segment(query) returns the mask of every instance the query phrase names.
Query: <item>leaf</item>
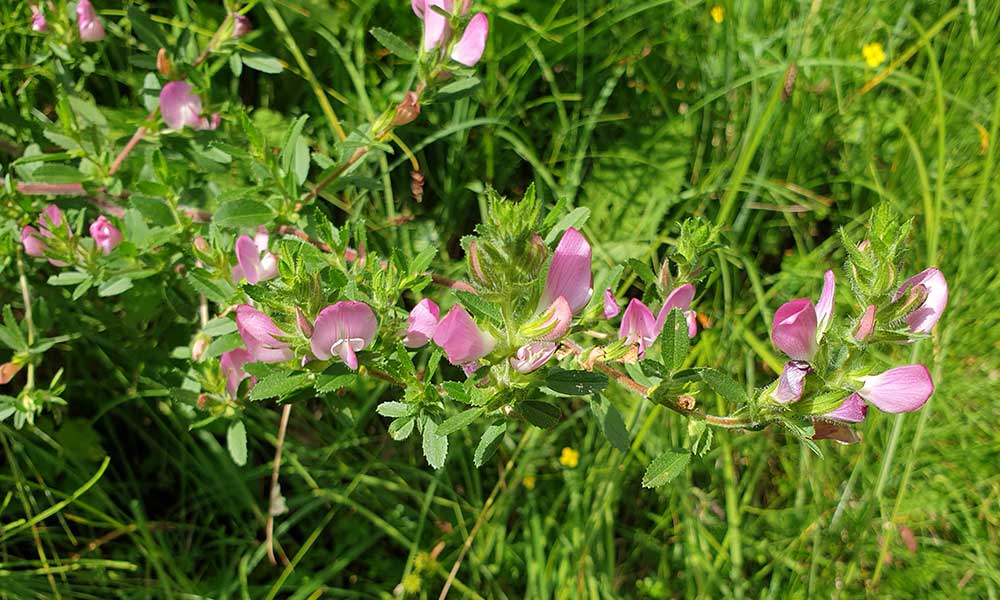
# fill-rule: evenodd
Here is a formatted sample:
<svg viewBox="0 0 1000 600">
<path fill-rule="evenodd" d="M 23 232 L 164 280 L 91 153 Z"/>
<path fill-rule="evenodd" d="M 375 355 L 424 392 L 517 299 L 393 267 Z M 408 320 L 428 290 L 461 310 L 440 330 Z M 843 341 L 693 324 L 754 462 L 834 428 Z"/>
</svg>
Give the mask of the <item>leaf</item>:
<svg viewBox="0 0 1000 600">
<path fill-rule="evenodd" d="M 255 200 L 243 199 L 222 204 L 216 211 L 213 217 L 213 223 L 221 227 L 233 227 L 238 228 L 249 227 L 267 223 L 274 217 L 274 211 L 268 206 Z"/>
<path fill-rule="evenodd" d="M 630 449 L 630 436 L 622 416 L 616 407 L 610 401 L 598 395 L 591 404 L 591 408 L 598 418 L 605 436 L 615 448 L 624 453 L 628 453 Z"/>
<path fill-rule="evenodd" d="M 318 394 L 329 394 L 353 384 L 358 376 L 352 372 L 351 373 L 333 374 L 321 374 L 317 376 L 314 386 Z"/>
<path fill-rule="evenodd" d="M 664 327 L 658 340 L 663 364 L 670 372 L 676 371 L 682 367 L 689 350 L 688 326 L 685 317 L 680 309 L 674 307 L 669 313 L 664 323 Z"/>
<path fill-rule="evenodd" d="M 75 271 L 65 271 L 56 275 L 50 276 L 47 281 L 48 285 L 59 286 L 63 286 L 76 285 L 89 278 L 88 274 Z"/>
<path fill-rule="evenodd" d="M 133 31 L 139 39 L 143 42 L 154 52 L 159 49 L 167 46 L 167 41 L 160 27 L 153 22 L 149 17 L 146 12 L 135 5 L 130 5 L 127 11 L 128 18 L 131 23 Z"/>
<path fill-rule="evenodd" d="M 409 405 L 401 402 L 388 401 L 380 404 L 376 409 L 377 413 L 383 416 L 393 418 L 397 418 L 405 416 L 409 411 Z"/>
<path fill-rule="evenodd" d="M 490 320 L 495 326 L 503 327 L 503 320 L 500 309 L 497 305 L 487 301 L 475 294 L 458 289 L 455 293 L 458 297 L 463 307 L 467 309 L 472 316 L 477 318 Z"/>
<path fill-rule="evenodd" d="M 446 459 L 448 448 L 448 440 L 446 435 L 442 435 L 438 433 L 438 425 L 430 418 L 425 419 L 423 433 L 423 451 L 429 465 L 435 469 L 439 469 L 443 466 Z"/>
<path fill-rule="evenodd" d="M 458 431 L 467 427 L 477 419 L 485 412 L 485 408 L 471 408 L 451 417 L 440 424 L 437 428 L 437 434 L 445 436 Z"/>
<path fill-rule="evenodd" d="M 587 207 L 578 207 L 560 219 L 550 230 L 545 239 L 545 244 L 551 244 L 566 230 L 571 227 L 579 228 L 589 219 L 590 211 Z"/>
<path fill-rule="evenodd" d="M 187 283 L 198 293 L 205 295 L 207 299 L 221 305 L 227 305 L 235 290 L 231 284 L 225 281 L 211 278 L 207 272 L 201 269 L 195 269 L 188 272 L 186 279 Z"/>
<path fill-rule="evenodd" d="M 436 100 L 443 101 L 453 101 L 470 95 L 481 83 L 477 77 L 471 77 L 463 79 L 459 79 L 438 89 Z"/>
<path fill-rule="evenodd" d="M 744 388 L 727 374 L 714 368 L 704 368 L 701 373 L 703 381 L 714 391 L 732 404 L 741 405 L 747 402 L 747 396 Z"/>
<path fill-rule="evenodd" d="M 409 437 L 413 430 L 416 420 L 414 416 L 407 416 L 405 417 L 397 418 L 390 423 L 388 430 L 390 437 L 396 441 L 402 441 Z"/>
<path fill-rule="evenodd" d="M 282 169 L 287 173 L 294 173 L 296 182 L 300 185 L 304 182 L 308 174 L 310 163 L 310 148 L 301 134 L 309 115 L 305 114 L 298 119 L 289 130 L 280 156 Z"/>
<path fill-rule="evenodd" d="M 98 295 L 101 297 L 108 297 L 117 295 L 122 293 L 133 287 L 132 280 L 126 276 L 102 283 L 98 289 Z"/>
<path fill-rule="evenodd" d="M 105 117 L 99 110 L 95 104 L 75 96 L 69 96 L 68 100 L 75 114 L 91 124 L 101 128 L 107 127 L 108 123 Z"/>
<path fill-rule="evenodd" d="M 403 40 L 394 34 L 381 28 L 376 27 L 370 30 L 371 35 L 383 46 L 391 52 L 404 60 L 412 62 L 416 60 L 417 56 L 415 51 Z"/>
<path fill-rule="evenodd" d="M 276 58 L 265 54 L 241 54 L 242 63 L 249 68 L 265 73 L 273 74 L 280 73 L 283 69 L 282 62 Z"/>
<path fill-rule="evenodd" d="M 129 199 L 130 204 L 136 208 L 141 214 L 145 218 L 155 225 L 162 226 L 169 226 L 175 224 L 175 217 L 169 206 L 162 199 L 150 196 L 139 194 L 133 194 Z"/>
<path fill-rule="evenodd" d="M 76 168 L 67 165 L 55 164 L 45 164 L 34 170 L 31 175 L 33 181 L 47 183 L 58 183 L 62 184 L 75 183 L 80 183 L 86 180 L 86 176 Z"/>
<path fill-rule="evenodd" d="M 688 464 L 691 457 L 690 453 L 685 450 L 673 449 L 667 451 L 654 460 L 648 467 L 643 478 L 642 483 L 643 487 L 650 488 L 658 487 L 670 482 L 680 474 Z"/>
<path fill-rule="evenodd" d="M 260 400 L 287 395 L 309 385 L 310 373 L 298 373 L 278 372 L 263 378 L 255 385 L 250 394 L 250 400 Z"/>
<path fill-rule="evenodd" d="M 628 258 L 626 264 L 647 284 L 654 284 L 656 281 L 656 276 L 647 264 L 634 258 Z"/>
<path fill-rule="evenodd" d="M 243 421 L 233 421 L 229 426 L 227 432 L 227 447 L 230 455 L 236 465 L 241 466 L 246 466 L 248 454 L 246 429 Z"/>
<path fill-rule="evenodd" d="M 545 402 L 528 400 L 518 404 L 518 408 L 526 420 L 537 427 L 544 429 L 548 429 L 557 425 L 561 417 L 561 412 L 557 406 Z"/>
<path fill-rule="evenodd" d="M 489 426 L 485 431 L 474 453 L 474 463 L 477 468 L 482 466 L 488 460 L 493 456 L 499 444 L 502 440 L 507 428 L 506 422 L 501 422 Z"/>
<path fill-rule="evenodd" d="M 472 400 L 469 392 L 461 383 L 452 381 L 447 381 L 442 384 L 442 388 L 449 397 L 465 404 L 471 404 Z"/>
<path fill-rule="evenodd" d="M 583 396 L 598 393 L 608 386 L 608 378 L 604 374 L 595 372 L 580 370 L 566 370 L 559 368 L 554 368 L 549 373 L 544 383 L 545 386 L 556 392 L 570 396 Z"/>
</svg>

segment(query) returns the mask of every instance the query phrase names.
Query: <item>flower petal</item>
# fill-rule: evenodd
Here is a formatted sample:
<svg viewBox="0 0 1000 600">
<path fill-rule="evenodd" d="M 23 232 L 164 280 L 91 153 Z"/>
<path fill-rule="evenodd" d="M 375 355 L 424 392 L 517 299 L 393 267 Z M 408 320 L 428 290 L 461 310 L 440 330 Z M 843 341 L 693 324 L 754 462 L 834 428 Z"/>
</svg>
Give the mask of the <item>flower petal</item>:
<svg viewBox="0 0 1000 600">
<path fill-rule="evenodd" d="M 29 225 L 22 228 L 21 233 L 21 241 L 26 254 L 33 257 L 44 257 L 47 245 L 38 229 Z"/>
<path fill-rule="evenodd" d="M 456 305 L 438 325 L 433 336 L 433 341 L 444 350 L 450 363 L 456 365 L 468 363 L 479 359 L 490 353 L 496 345 L 496 340 L 488 333 L 481 330 L 462 306 Z"/>
<path fill-rule="evenodd" d="M 553 255 L 546 278 L 546 282 L 539 303 L 539 307 L 549 307 L 560 295 L 565 298 L 573 314 L 577 313 L 587 305 L 593 292 L 593 278 L 591 268 L 593 250 L 583 235 L 574 228 L 569 228 L 563 235 Z"/>
<path fill-rule="evenodd" d="M 817 339 L 821 339 L 827 328 L 831 320 L 834 306 L 835 288 L 835 276 L 833 270 L 827 270 L 824 276 L 824 284 L 818 301 L 816 305 L 817 329 Z"/>
<path fill-rule="evenodd" d="M 546 328 L 551 327 L 550 331 L 542 336 L 542 339 L 548 341 L 554 341 L 563 337 L 567 332 L 571 325 L 573 314 L 568 303 L 564 297 L 559 296 L 549 307 L 543 315 L 548 317 L 543 326 Z"/>
<path fill-rule="evenodd" d="M 226 390 L 229 395 L 234 398 L 237 396 L 239 385 L 248 375 L 243 369 L 243 365 L 254 360 L 248 351 L 242 348 L 238 348 L 224 353 L 220 356 L 220 362 L 223 375 L 226 379 Z"/>
<path fill-rule="evenodd" d="M 656 327 L 656 320 L 648 307 L 638 299 L 634 298 L 630 301 L 623 314 L 619 330 L 619 338 L 628 340 L 631 344 L 638 344 L 639 359 L 644 357 L 646 348 L 655 341 L 659 333 Z"/>
<path fill-rule="evenodd" d="M 914 411 L 922 407 L 933 393 L 934 387 L 930 374 L 924 365 L 908 365 L 891 369 L 879 375 L 859 378 L 865 384 L 857 393 L 866 400 L 884 412 L 891 413 L 898 413 Z"/>
<path fill-rule="evenodd" d="M 429 51 L 442 45 L 448 36 L 450 29 L 447 18 L 431 8 L 433 5 L 443 9 L 447 13 L 451 12 L 453 3 L 452 0 L 426 0 L 423 11 L 424 29 L 424 33 L 423 42 L 425 51 Z"/>
<path fill-rule="evenodd" d="M 771 337 L 774 345 L 792 359 L 808 361 L 813 357 L 817 349 L 817 317 L 815 308 L 811 300 L 807 298 L 801 298 L 784 303 L 776 312 L 773 320 Z"/>
<path fill-rule="evenodd" d="M 438 305 L 432 300 L 428 298 L 424 298 L 410 311 L 407 322 L 407 327 L 403 341 L 404 346 L 412 348 L 422 347 L 431 340 L 438 325 L 440 310 Z"/>
<path fill-rule="evenodd" d="M 807 375 L 813 372 L 813 368 L 807 362 L 794 360 L 786 363 L 779 378 L 777 386 L 772 396 L 774 400 L 781 404 L 785 404 L 797 402 L 801 398 L 805 382 Z"/>
<path fill-rule="evenodd" d="M 173 81 L 166 84 L 162 89 L 159 96 L 160 110 L 164 120 L 170 128 L 179 130 L 186 126 L 198 129 L 202 127 L 202 103 L 200 98 L 192 92 L 192 87 L 186 81 Z"/>
<path fill-rule="evenodd" d="M 622 311 L 617 301 L 611 288 L 606 288 L 604 296 L 603 313 L 603 317 L 606 319 L 610 319 L 618 315 Z"/>
<path fill-rule="evenodd" d="M 542 341 L 540 342 L 534 342 L 523 346 L 518 349 L 514 356 L 509 359 L 509 363 L 514 369 L 520 373 L 525 374 L 529 373 L 543 366 L 555 353 L 557 349 L 557 344 L 553 342 Z"/>
<path fill-rule="evenodd" d="M 696 293 L 695 288 L 692 284 L 685 284 L 674 289 L 667 297 L 657 316 L 656 322 L 657 332 L 661 331 L 668 315 L 673 308 L 678 308 L 683 311 L 687 311 Z M 693 337 L 689 326 L 689 337 Z"/>
<path fill-rule="evenodd" d="M 90 0 L 79 0 L 76 6 L 77 21 L 80 37 L 82 41 L 97 41 L 102 40 L 105 36 L 105 31 Z"/>
<path fill-rule="evenodd" d="M 452 59 L 466 66 L 471 67 L 478 63 L 484 52 L 488 35 L 489 25 L 487 16 L 483 13 L 476 13 L 469 22 L 460 40 L 455 46 L 451 55 Z"/>
<path fill-rule="evenodd" d="M 261 269 L 260 254 L 256 245 L 252 239 L 246 235 L 240 235 L 235 244 L 235 252 L 240 270 L 249 284 L 256 284 L 260 279 L 259 273 Z"/>
<path fill-rule="evenodd" d="M 927 290 L 927 295 L 920 307 L 913 311 L 904 318 L 912 333 L 926 333 L 930 331 L 940 318 L 948 300 L 948 285 L 942 272 L 935 268 L 929 268 L 906 280 L 893 296 L 893 301 L 897 300 L 913 287 L 922 286 Z"/>
<path fill-rule="evenodd" d="M 244 344 L 254 361 L 269 363 L 283 362 L 292 359 L 295 355 L 286 343 L 279 340 L 274 336 L 287 336 L 289 335 L 277 327 L 269 316 L 249 305 L 244 304 L 237 307 L 236 319 L 237 327 Z"/>
<path fill-rule="evenodd" d="M 89 226 L 89 231 L 97 247 L 106 255 L 110 253 L 122 240 L 123 237 L 121 233 L 105 216 L 101 215 Z"/>
<path fill-rule="evenodd" d="M 868 306 L 865 312 L 859 320 L 858 324 L 855 330 L 854 336 L 857 341 L 863 342 L 870 337 L 874 329 L 875 322 L 876 306 L 873 304 Z"/>
<path fill-rule="evenodd" d="M 856 423 L 855 422 L 863 422 L 866 416 L 868 407 L 860 395 L 854 393 L 847 397 L 838 408 L 824 415 L 822 417 L 840 421 Z"/>
<path fill-rule="evenodd" d="M 352 368 L 357 368 L 357 362 L 354 353 L 369 345 L 373 340 L 377 331 L 377 320 L 371 308 L 366 303 L 355 301 L 340 301 L 323 309 L 316 318 L 310 343 L 313 354 L 319 359 L 324 360 L 331 358 L 333 354 L 337 354 Z"/>
</svg>

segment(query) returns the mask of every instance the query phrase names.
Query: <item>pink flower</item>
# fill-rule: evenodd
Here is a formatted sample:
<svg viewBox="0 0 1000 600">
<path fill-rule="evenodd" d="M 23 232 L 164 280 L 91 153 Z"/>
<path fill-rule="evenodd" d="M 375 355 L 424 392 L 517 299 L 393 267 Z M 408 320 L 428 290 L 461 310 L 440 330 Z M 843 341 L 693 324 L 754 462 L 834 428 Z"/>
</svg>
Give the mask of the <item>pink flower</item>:
<svg viewBox="0 0 1000 600">
<path fill-rule="evenodd" d="M 238 264 L 232 268 L 232 280 L 237 284 L 242 278 L 246 278 L 247 282 L 251 284 L 269 280 L 278 276 L 277 259 L 274 254 L 268 251 L 268 245 L 269 237 L 266 230 L 261 229 L 253 240 L 248 235 L 242 235 L 236 240 L 235 248 Z"/>
<path fill-rule="evenodd" d="M 411 0 L 411 6 L 418 17 L 422 18 L 424 22 L 423 48 L 426 52 L 445 44 L 450 33 L 450 27 L 447 18 L 430 7 L 435 6 L 450 14 L 453 8 L 453 0 Z"/>
<path fill-rule="evenodd" d="M 938 321 L 948 301 L 948 286 L 943 274 L 937 268 L 929 268 L 906 280 L 893 296 L 893 301 L 898 300 L 911 289 L 927 294 L 923 303 L 904 318 L 912 333 L 928 333 Z"/>
<path fill-rule="evenodd" d="M 638 359 L 644 358 L 646 350 L 658 337 L 660 331 L 657 327 L 657 322 L 649 308 L 639 300 L 633 297 L 626 308 L 622 317 L 619 330 L 619 338 L 638 346 Z"/>
<path fill-rule="evenodd" d="M 36 5 L 32 4 L 30 7 L 32 13 L 31 20 L 31 29 L 36 32 L 43 33 L 47 31 L 47 21 L 41 9 Z"/>
<path fill-rule="evenodd" d="M 49 246 L 43 238 L 55 238 L 53 231 L 61 227 L 65 232 L 66 237 L 70 237 L 72 233 L 60 209 L 54 204 L 49 204 L 39 216 L 39 229 L 26 225 L 21 231 L 21 240 L 26 254 L 35 257 L 44 257 Z M 48 259 L 52 265 L 60 267 L 68 266 L 66 262 Z"/>
<path fill-rule="evenodd" d="M 621 311 L 620 307 L 611 288 L 606 288 L 604 296 L 603 310 L 602 314 L 605 319 L 611 319 L 618 315 Z"/>
<path fill-rule="evenodd" d="M 247 350 L 238 348 L 224 353 L 220 356 L 220 362 L 223 375 L 226 379 L 226 391 L 232 397 L 236 399 L 240 383 L 249 376 L 243 369 L 243 365 L 255 360 Z M 251 388 L 256 382 L 256 378 L 251 377 Z"/>
<path fill-rule="evenodd" d="M 186 126 L 199 130 L 214 129 L 218 126 L 219 115 L 213 115 L 211 121 L 202 116 L 202 103 L 200 98 L 192 92 L 192 87 L 186 81 L 173 81 L 166 84 L 162 89 L 159 96 L 160 110 L 166 123 L 170 128 L 179 130 Z"/>
<path fill-rule="evenodd" d="M 812 368 L 807 362 L 801 361 L 789 361 L 785 365 L 779 378 L 777 386 L 772 395 L 775 401 L 781 404 L 785 404 L 797 402 L 801 398 L 805 382 L 807 375 L 813 372 Z"/>
<path fill-rule="evenodd" d="M 347 366 L 354 370 L 358 368 L 357 353 L 372 342 L 377 331 L 377 320 L 371 308 L 363 302 L 351 301 L 340 301 L 323 309 L 318 315 L 314 325 L 314 330 L 311 340 L 311 348 L 315 356 L 321 360 L 326 360 L 335 355 L 339 356 Z"/>
<path fill-rule="evenodd" d="M 440 314 L 439 306 L 432 300 L 428 298 L 424 298 L 410 311 L 407 322 L 407 327 L 403 341 L 404 346 L 411 348 L 416 348 L 424 346 L 432 339 L 437 328 Z"/>
<path fill-rule="evenodd" d="M 540 315 L 541 322 L 539 326 L 540 330 L 545 332 L 540 335 L 541 339 L 547 341 L 554 341 L 564 336 L 568 331 L 572 322 L 573 314 L 567 301 L 564 297 L 560 296 Z"/>
<path fill-rule="evenodd" d="M 860 342 L 863 342 L 869 338 L 874 331 L 876 307 L 873 303 L 873 305 L 869 305 L 865 312 L 860 319 L 854 334 L 855 339 Z"/>
<path fill-rule="evenodd" d="M 487 16 L 483 13 L 478 13 L 472 17 L 459 41 L 455 46 L 451 55 L 452 59 L 470 68 L 479 62 L 484 52 L 488 35 L 489 25 Z"/>
<path fill-rule="evenodd" d="M 252 31 L 252 24 L 249 18 L 246 15 L 236 14 L 233 17 L 233 32 L 232 37 L 238 39 L 244 37 Z"/>
<path fill-rule="evenodd" d="M 668 315 L 673 308 L 677 308 L 681 310 L 685 317 L 688 327 L 688 333 L 689 337 L 694 337 L 697 333 L 697 327 L 696 312 L 689 310 L 690 305 L 694 298 L 696 292 L 695 287 L 691 284 L 684 284 L 671 291 L 660 310 L 657 317 L 656 326 L 658 334 L 662 329 Z"/>
<path fill-rule="evenodd" d="M 89 226 L 89 231 L 97 247 L 106 255 L 110 253 L 123 239 L 122 234 L 105 216 L 101 215 Z"/>
<path fill-rule="evenodd" d="M 588 304 L 593 292 L 593 278 L 591 270 L 592 256 L 591 246 L 580 232 L 574 228 L 569 228 L 563 235 L 554 252 L 548 271 L 544 288 L 539 303 L 539 308 L 550 306 L 561 295 L 567 302 L 574 316 Z"/>
<path fill-rule="evenodd" d="M 87 42 L 104 40 L 105 34 L 105 30 L 90 0 L 79 0 L 76 6 L 76 10 L 79 33 L 81 40 Z"/>
<path fill-rule="evenodd" d="M 772 326 L 772 340 L 776 347 L 794 360 L 810 361 L 818 350 L 818 344 L 832 317 L 835 282 L 833 271 L 827 271 L 822 292 L 818 304 L 814 306 L 809 298 L 801 298 L 784 303 L 776 312 Z"/>
<path fill-rule="evenodd" d="M 855 423 L 864 421 L 867 413 L 868 406 L 859 394 L 855 393 L 847 397 L 838 408 L 824 415 L 824 418 L 834 419 L 839 421 Z"/>
<path fill-rule="evenodd" d="M 236 321 L 238 330 L 245 346 L 251 357 L 255 362 L 275 363 L 290 360 L 295 356 L 287 343 L 279 340 L 275 336 L 289 337 L 287 333 L 278 328 L 267 315 L 249 305 L 244 304 L 237 307 Z"/>
<path fill-rule="evenodd" d="M 33 226 L 27 225 L 22 228 L 21 233 L 21 240 L 25 253 L 30 256 L 41 258 L 45 256 L 45 251 L 47 247 L 45 241 L 41 238 L 42 234 Z"/>
<path fill-rule="evenodd" d="M 456 305 L 438 325 L 432 338 L 434 342 L 444 350 L 450 363 L 454 365 L 461 365 L 473 362 L 489 354 L 496 345 L 496 341 L 489 333 L 482 331 L 464 308 L 460 305 Z"/>
<path fill-rule="evenodd" d="M 510 366 L 520 373 L 525 374 L 536 370 L 545 364 L 555 353 L 557 349 L 557 344 L 553 342 L 543 341 L 530 343 L 520 347 L 514 356 L 509 359 Z"/>
<path fill-rule="evenodd" d="M 864 384 L 857 394 L 884 412 L 891 413 L 911 412 L 920 408 L 925 404 L 934 391 L 934 385 L 926 367 L 922 365 L 908 365 L 891 369 L 879 375 L 858 378 Z"/>
</svg>

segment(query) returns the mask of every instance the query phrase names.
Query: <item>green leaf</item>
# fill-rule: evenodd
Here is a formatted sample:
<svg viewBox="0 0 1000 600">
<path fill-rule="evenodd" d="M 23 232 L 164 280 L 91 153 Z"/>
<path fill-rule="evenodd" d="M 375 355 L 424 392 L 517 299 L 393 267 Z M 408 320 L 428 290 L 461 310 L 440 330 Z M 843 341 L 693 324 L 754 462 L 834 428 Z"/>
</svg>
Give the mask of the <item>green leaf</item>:
<svg viewBox="0 0 1000 600">
<path fill-rule="evenodd" d="M 518 408 L 526 420 L 537 427 L 544 429 L 548 429 L 553 427 L 558 424 L 561 417 L 561 412 L 557 406 L 545 402 L 528 400 L 519 403 Z"/>
<path fill-rule="evenodd" d="M 501 422 L 489 426 L 485 431 L 474 453 L 474 463 L 477 468 L 482 466 L 488 460 L 493 456 L 499 444 L 502 440 L 507 428 L 507 422 Z"/>
<path fill-rule="evenodd" d="M 461 383 L 452 381 L 447 381 L 442 384 L 442 388 L 449 397 L 465 404 L 470 404 L 473 402 L 469 392 Z"/>
<path fill-rule="evenodd" d="M 129 203 L 137 209 L 145 219 L 147 219 L 155 225 L 162 226 L 169 226 L 175 224 L 175 217 L 170 207 L 162 199 L 150 196 L 139 194 L 133 194 L 129 199 Z"/>
<path fill-rule="evenodd" d="M 500 309 L 497 305 L 487 301 L 475 294 L 458 289 L 455 293 L 458 297 L 462 306 L 474 317 L 491 321 L 496 327 L 503 327 L 503 320 Z"/>
<path fill-rule="evenodd" d="M 685 469 L 689 462 L 691 457 L 690 453 L 686 450 L 672 449 L 667 451 L 654 460 L 648 467 L 643 478 L 642 483 L 643 487 L 650 488 L 658 487 L 670 482 Z"/>
<path fill-rule="evenodd" d="M 132 30 L 140 40 L 146 44 L 152 52 L 156 52 L 160 48 L 166 47 L 167 43 L 166 38 L 159 26 L 152 21 L 144 10 L 133 4 L 128 8 L 127 12 L 128 18 L 132 26 Z"/>
<path fill-rule="evenodd" d="M 658 339 L 663 365 L 671 372 L 676 371 L 682 367 L 689 350 L 688 328 L 685 316 L 679 308 L 673 308 L 668 314 L 662 331 Z"/>
<path fill-rule="evenodd" d="M 132 280 L 127 277 L 121 277 L 102 283 L 98 289 L 98 295 L 101 297 L 108 297 L 117 295 L 122 293 L 133 287 Z"/>
<path fill-rule="evenodd" d="M 222 280 L 214 279 L 205 271 L 201 269 L 194 269 L 189 271 L 186 280 L 195 291 L 206 296 L 206 298 L 220 305 L 227 305 L 232 297 L 235 291 L 234 287 L 228 282 Z"/>
<path fill-rule="evenodd" d="M 729 402 L 736 405 L 741 405 L 747 402 L 747 396 L 744 388 L 727 374 L 714 368 L 704 368 L 701 373 L 702 379 L 710 388 Z"/>
<path fill-rule="evenodd" d="M 411 62 L 416 60 L 417 56 L 415 51 L 403 40 L 394 34 L 381 28 L 376 27 L 370 30 L 371 35 L 381 44 L 392 53 L 405 60 Z"/>
<path fill-rule="evenodd" d="M 656 276 L 647 264 L 634 258 L 628 258 L 626 264 L 647 284 L 654 284 L 656 281 Z"/>
<path fill-rule="evenodd" d="M 75 271 L 65 271 L 56 275 L 50 276 L 47 281 L 48 285 L 59 286 L 63 286 L 76 285 L 89 278 L 88 274 Z"/>
<path fill-rule="evenodd" d="M 219 356 L 224 353 L 243 346 L 241 336 L 237 333 L 231 333 L 216 338 L 210 343 L 201 356 L 200 360 L 203 361 Z"/>
<path fill-rule="evenodd" d="M 300 185 L 304 182 L 308 174 L 310 163 L 310 149 L 301 132 L 310 115 L 306 114 L 297 119 L 288 132 L 280 157 L 282 169 L 287 173 L 294 173 L 296 182 Z"/>
<path fill-rule="evenodd" d="M 236 465 L 241 466 L 246 466 L 248 454 L 246 429 L 243 421 L 233 421 L 229 426 L 227 432 L 227 447 L 230 455 Z"/>
<path fill-rule="evenodd" d="M 587 207 L 578 207 L 561 218 L 550 230 L 545 239 L 545 244 L 551 244 L 566 230 L 571 227 L 579 228 L 589 219 L 590 211 Z"/>
<path fill-rule="evenodd" d="M 242 63 L 249 68 L 265 73 L 273 74 L 280 73 L 283 69 L 282 62 L 276 58 L 265 54 L 241 54 Z"/>
<path fill-rule="evenodd" d="M 471 77 L 463 79 L 459 79 L 440 88 L 439 88 L 436 99 L 440 101 L 454 101 L 472 94 L 475 89 L 480 85 L 481 81 L 476 77 Z"/>
<path fill-rule="evenodd" d="M 554 368 L 549 373 L 544 383 L 546 387 L 556 392 L 570 396 L 583 396 L 598 393 L 608 386 L 608 378 L 604 374 L 596 372 L 580 370 L 566 370 L 559 368 Z"/>
<path fill-rule="evenodd" d="M 317 376 L 314 386 L 318 394 L 328 394 L 349 386 L 355 382 L 357 377 L 356 373 L 351 372 L 349 373 L 331 374 L 325 373 Z"/>
<path fill-rule="evenodd" d="M 396 441 L 402 441 L 409 437 L 413 430 L 416 420 L 414 416 L 405 416 L 394 420 L 389 424 L 388 432 L 391 438 Z"/>
<path fill-rule="evenodd" d="M 309 385 L 310 373 L 299 373 L 277 372 L 262 379 L 255 385 L 250 394 L 250 400 L 260 400 L 282 396 L 286 396 L 296 391 Z"/>
<path fill-rule="evenodd" d="M 95 104 L 75 96 L 69 96 L 68 100 L 75 114 L 79 117 L 93 125 L 102 128 L 107 127 L 108 123 L 105 117 L 99 110 Z"/>
<path fill-rule="evenodd" d="M 458 431 L 467 427 L 477 419 L 485 412 L 485 408 L 471 408 L 451 417 L 440 424 L 437 428 L 437 434 L 445 436 Z"/>
<path fill-rule="evenodd" d="M 80 183 L 86 180 L 86 176 L 76 168 L 67 165 L 55 164 L 45 164 L 34 170 L 31 175 L 33 181 L 47 183 L 58 183 L 62 184 L 75 183 Z"/>
<path fill-rule="evenodd" d="M 447 455 L 448 447 L 448 440 L 446 435 L 442 435 L 438 433 L 438 426 L 431 418 L 427 418 L 424 422 L 423 437 L 423 451 L 429 465 L 436 469 L 443 467 Z"/>
<path fill-rule="evenodd" d="M 249 227 L 267 223 L 274 217 L 274 212 L 269 206 L 254 200 L 242 199 L 222 204 L 213 215 L 213 223 L 222 227 L 233 227 L 238 228 Z"/>
<path fill-rule="evenodd" d="M 601 425 L 604 434 L 614 447 L 623 453 L 627 453 L 630 449 L 630 436 L 623 418 L 617 408 L 608 400 L 600 396 L 596 396 L 590 405 Z"/>
<path fill-rule="evenodd" d="M 405 403 L 392 401 L 388 401 L 380 404 L 376 409 L 377 413 L 385 417 L 396 418 L 402 417 L 408 414 L 409 410 L 409 405 Z"/>
</svg>

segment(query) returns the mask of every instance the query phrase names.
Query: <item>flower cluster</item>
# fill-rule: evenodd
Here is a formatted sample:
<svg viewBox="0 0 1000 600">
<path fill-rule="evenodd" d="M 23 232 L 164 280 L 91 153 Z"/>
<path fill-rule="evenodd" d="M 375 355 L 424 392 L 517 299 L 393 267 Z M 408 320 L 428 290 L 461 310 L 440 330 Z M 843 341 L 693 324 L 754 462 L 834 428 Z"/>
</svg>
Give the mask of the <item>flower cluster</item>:
<svg viewBox="0 0 1000 600">
<path fill-rule="evenodd" d="M 105 29 L 90 0 L 79 0 L 76 5 L 77 26 L 80 39 L 85 42 L 93 42 L 103 40 L 106 35 Z M 48 33 L 48 22 L 42 5 L 31 4 L 31 30 L 40 33 Z M 50 9 L 54 10 L 50 2 Z"/>
<path fill-rule="evenodd" d="M 73 256 L 74 235 L 67 222 L 64 213 L 54 204 L 49 204 L 38 218 L 38 228 L 27 224 L 22 228 L 20 236 L 23 249 L 27 255 L 39 258 L 47 258 L 52 265 L 65 268 L 69 263 L 49 256 L 54 254 L 60 258 Z M 100 253 L 107 255 L 123 241 L 122 232 L 114 226 L 108 218 L 101 215 L 88 228 L 95 247 Z"/>
<path fill-rule="evenodd" d="M 483 13 L 476 13 L 467 24 L 461 36 L 456 42 L 453 37 L 452 21 L 456 18 L 466 16 L 470 10 L 471 0 L 411 0 L 411 5 L 414 12 L 423 22 L 423 35 L 422 50 L 428 52 L 437 49 L 458 63 L 470 67 L 478 63 L 484 52 L 489 29 L 488 17 Z"/>
</svg>

